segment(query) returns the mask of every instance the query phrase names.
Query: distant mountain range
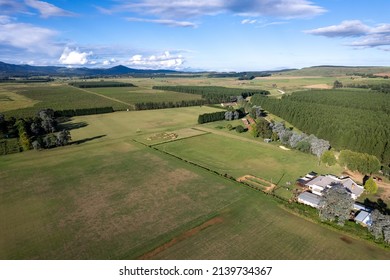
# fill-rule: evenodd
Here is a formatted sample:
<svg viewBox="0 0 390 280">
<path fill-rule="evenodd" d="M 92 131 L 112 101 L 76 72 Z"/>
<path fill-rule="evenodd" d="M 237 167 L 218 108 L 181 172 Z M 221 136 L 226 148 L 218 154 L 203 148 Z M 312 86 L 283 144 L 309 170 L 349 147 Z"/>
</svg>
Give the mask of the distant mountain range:
<svg viewBox="0 0 390 280">
<path fill-rule="evenodd" d="M 170 74 L 181 73 L 173 70 L 145 70 L 129 68 L 125 66 L 121 65 L 116 66 L 111 68 L 88 68 L 84 67 L 80 68 L 75 68 L 52 66 L 42 66 L 20 65 L 11 64 L 0 62 L 0 77 L 19 76 L 105 76 L 124 75 L 145 74 L 143 75 L 164 74 Z"/>
<path fill-rule="evenodd" d="M 310 76 L 327 76 L 350 75 L 353 73 L 364 73 L 369 74 L 386 73 L 390 73 L 390 67 L 350 66 L 336 66 L 328 65 L 308 67 L 300 69 L 287 69 L 267 71 L 230 72 L 192 72 L 169 70 L 151 70 L 135 69 L 120 65 L 110 68 L 88 68 L 86 67 L 76 68 L 53 66 L 33 66 L 25 64 L 21 65 L 11 64 L 0 62 L 0 78 L 15 77 L 51 76 L 74 76 L 93 77 L 116 76 L 121 76 L 125 75 L 142 77 L 159 76 L 172 76 L 185 74 L 195 76 L 206 75 L 210 77 L 220 78 L 225 77 L 242 77 L 246 78 L 251 76 L 260 77 L 281 73 L 285 75 Z"/>
</svg>

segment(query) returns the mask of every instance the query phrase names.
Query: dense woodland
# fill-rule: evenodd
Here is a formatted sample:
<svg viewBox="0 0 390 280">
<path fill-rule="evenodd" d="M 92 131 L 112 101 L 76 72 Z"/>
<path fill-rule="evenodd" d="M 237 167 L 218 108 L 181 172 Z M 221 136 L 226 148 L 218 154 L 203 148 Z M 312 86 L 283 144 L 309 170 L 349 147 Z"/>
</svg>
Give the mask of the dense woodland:
<svg viewBox="0 0 390 280">
<path fill-rule="evenodd" d="M 281 117 L 295 126 L 307 134 L 313 134 L 321 138 L 329 140 L 332 146 L 339 150 L 348 149 L 354 151 L 375 155 L 383 163 L 387 166 L 390 164 L 390 95 L 374 91 L 360 90 L 314 90 L 310 91 L 297 92 L 289 96 L 285 96 L 281 99 L 267 98 L 260 95 L 256 95 L 252 97 L 251 102 L 257 105 L 261 105 L 265 109 Z"/>
<path fill-rule="evenodd" d="M 183 93 L 187 93 L 201 95 L 203 99 L 205 99 L 207 103 L 211 103 L 211 104 L 227 102 L 236 101 L 238 96 L 242 96 L 244 98 L 251 96 L 255 94 L 264 95 L 270 95 L 269 91 L 263 90 L 242 89 L 236 88 L 230 88 L 215 86 L 154 86 L 153 89 L 160 90 L 171 91 Z"/>
<path fill-rule="evenodd" d="M 55 117 L 55 112 L 51 109 L 43 109 L 38 112 L 36 117 L 32 118 L 22 118 L 16 119 L 12 117 L 7 119 L 0 113 L 0 154 L 6 154 L 29 150 L 33 148 L 37 150 L 45 148 L 50 148 L 67 145 L 71 139 L 70 132 L 65 129 L 61 130 Z"/>
</svg>

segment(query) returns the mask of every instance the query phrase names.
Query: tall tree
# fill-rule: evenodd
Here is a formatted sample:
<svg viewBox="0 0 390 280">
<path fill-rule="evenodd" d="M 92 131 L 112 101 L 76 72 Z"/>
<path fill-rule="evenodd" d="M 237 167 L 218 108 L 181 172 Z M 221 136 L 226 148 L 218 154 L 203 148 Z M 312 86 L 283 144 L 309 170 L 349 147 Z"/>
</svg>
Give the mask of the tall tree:
<svg viewBox="0 0 390 280">
<path fill-rule="evenodd" d="M 325 151 L 321 156 L 321 162 L 327 165 L 328 166 L 332 166 L 336 164 L 337 162 L 336 158 L 333 152 L 328 150 L 329 151 Z"/>
<path fill-rule="evenodd" d="M 353 208 L 354 201 L 349 193 L 345 187 L 341 184 L 335 184 L 330 188 L 325 189 L 320 201 L 319 206 L 319 215 L 321 220 L 330 221 L 336 221 L 340 225 L 344 225 L 345 221 L 348 220 L 350 213 Z"/>
<path fill-rule="evenodd" d="M 390 244 L 390 216 L 388 215 L 384 215 L 377 210 L 374 210 L 371 214 L 371 226 L 369 226 L 369 231 L 373 234 L 376 239 L 384 239 L 384 241 Z"/>
<path fill-rule="evenodd" d="M 364 185 L 364 189 L 365 189 L 367 193 L 372 194 L 376 194 L 378 190 L 378 187 L 376 183 L 371 176 L 365 183 Z"/>
<path fill-rule="evenodd" d="M 60 131 L 57 135 L 56 145 L 59 146 L 63 146 L 68 144 L 71 139 L 71 136 L 69 131 L 64 129 L 65 130 Z"/>
<path fill-rule="evenodd" d="M 335 89 L 340 88 L 344 87 L 343 86 L 342 82 L 341 82 L 337 80 L 336 80 L 333 85 L 334 90 Z"/>
</svg>

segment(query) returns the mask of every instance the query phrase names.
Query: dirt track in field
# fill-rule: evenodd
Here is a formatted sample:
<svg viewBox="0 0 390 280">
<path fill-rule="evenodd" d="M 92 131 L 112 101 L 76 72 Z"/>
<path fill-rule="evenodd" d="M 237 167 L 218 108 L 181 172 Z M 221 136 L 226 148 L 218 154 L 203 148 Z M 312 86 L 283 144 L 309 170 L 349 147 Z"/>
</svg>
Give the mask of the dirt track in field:
<svg viewBox="0 0 390 280">
<path fill-rule="evenodd" d="M 144 260 L 151 259 L 158 254 L 163 251 L 184 240 L 193 236 L 203 230 L 213 225 L 218 224 L 223 222 L 223 219 L 220 217 L 215 217 L 211 219 L 200 225 L 189 230 L 174 238 L 168 242 L 158 247 L 153 250 L 146 253 L 137 259 Z"/>
<path fill-rule="evenodd" d="M 273 192 L 271 191 L 275 188 L 275 184 L 273 184 L 269 182 L 268 181 L 261 178 L 256 177 L 252 175 L 245 175 L 236 179 L 239 182 L 244 182 L 248 181 L 248 179 L 253 178 L 268 184 L 271 186 L 266 187 L 262 185 L 259 183 L 254 182 L 249 180 L 249 181 L 251 185 L 252 184 L 259 186 L 263 191 L 268 192 Z"/>
</svg>

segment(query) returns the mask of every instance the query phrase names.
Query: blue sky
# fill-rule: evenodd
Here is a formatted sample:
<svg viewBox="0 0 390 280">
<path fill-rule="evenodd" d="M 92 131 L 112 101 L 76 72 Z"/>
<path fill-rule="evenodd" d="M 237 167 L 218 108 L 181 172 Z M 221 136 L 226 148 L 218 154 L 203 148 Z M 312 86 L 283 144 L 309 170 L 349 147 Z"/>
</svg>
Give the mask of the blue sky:
<svg viewBox="0 0 390 280">
<path fill-rule="evenodd" d="M 124 0 L 77 1 L 67 0 L 0 0 L 0 61 L 19 64 L 24 63 L 35 65 L 61 65 L 71 67 L 110 67 L 121 64 L 129 67 L 147 69 L 162 69 L 235 71 L 295 68 L 318 65 L 377 65 L 390 66 L 390 1 L 384 0 L 361 1 L 339 0 L 316 1 L 300 0 Z"/>
</svg>

